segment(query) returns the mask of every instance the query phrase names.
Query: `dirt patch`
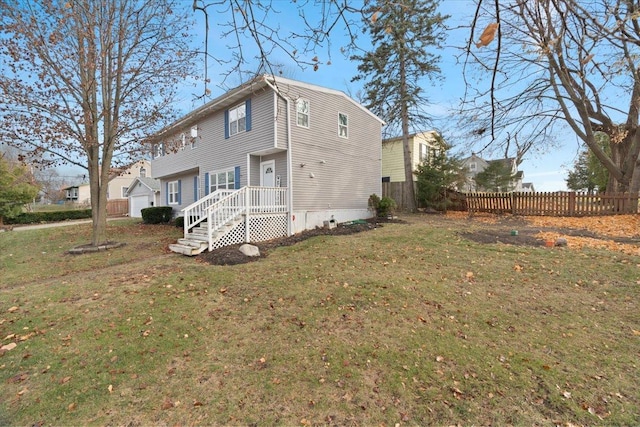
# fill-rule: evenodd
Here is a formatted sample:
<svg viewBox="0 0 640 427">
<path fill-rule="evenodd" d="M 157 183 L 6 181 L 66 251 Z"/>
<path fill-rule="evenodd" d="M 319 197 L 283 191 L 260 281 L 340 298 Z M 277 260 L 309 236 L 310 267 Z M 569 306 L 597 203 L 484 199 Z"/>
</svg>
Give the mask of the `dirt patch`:
<svg viewBox="0 0 640 427">
<path fill-rule="evenodd" d="M 260 256 L 256 257 L 250 257 L 246 256 L 239 251 L 240 244 L 228 246 L 200 254 L 197 258 L 198 261 L 214 265 L 233 265 L 251 262 L 264 258 L 274 249 L 281 247 L 290 246 L 313 237 L 328 235 L 348 235 L 372 230 L 379 227 L 383 227 L 385 223 L 394 223 L 405 224 L 408 222 L 398 219 L 375 218 L 360 222 L 342 224 L 338 224 L 336 228 L 317 228 L 312 230 L 308 230 L 294 235 L 262 242 L 256 242 L 251 244 L 258 247 L 260 251 Z"/>
</svg>

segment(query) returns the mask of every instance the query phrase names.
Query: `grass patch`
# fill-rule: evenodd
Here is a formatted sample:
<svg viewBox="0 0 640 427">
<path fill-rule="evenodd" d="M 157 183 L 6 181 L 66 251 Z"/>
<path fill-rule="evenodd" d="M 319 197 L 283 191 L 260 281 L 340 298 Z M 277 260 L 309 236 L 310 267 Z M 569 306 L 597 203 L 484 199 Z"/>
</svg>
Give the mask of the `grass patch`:
<svg viewBox="0 0 640 427">
<path fill-rule="evenodd" d="M 0 265 L 2 269 L 0 331 L 3 345 L 15 341 L 19 346 L 0 357 L 0 424 L 86 425 L 211 424 L 359 425 L 542 424 L 556 423 L 630 425 L 640 422 L 639 374 L 638 267 L 640 259 L 603 250 L 570 250 L 478 244 L 460 237 L 458 230 L 480 228 L 482 224 L 439 217 L 409 216 L 410 225 L 390 224 L 376 230 L 348 236 L 322 236 L 275 250 L 260 262 L 224 267 L 207 265 L 165 251 L 165 246 L 180 233 L 172 226 L 145 226 L 130 220 L 109 223 L 109 232 L 128 245 L 115 251 L 71 257 L 63 251 L 88 240 L 89 225 L 0 234 Z"/>
</svg>

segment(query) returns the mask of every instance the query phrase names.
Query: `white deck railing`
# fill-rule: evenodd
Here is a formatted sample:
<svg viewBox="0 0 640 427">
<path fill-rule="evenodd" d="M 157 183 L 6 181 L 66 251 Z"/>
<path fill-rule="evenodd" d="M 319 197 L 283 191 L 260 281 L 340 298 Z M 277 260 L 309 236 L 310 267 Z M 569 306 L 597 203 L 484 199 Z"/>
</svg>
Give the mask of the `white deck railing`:
<svg viewBox="0 0 640 427">
<path fill-rule="evenodd" d="M 212 193 L 211 193 L 188 206 L 182 209 L 184 221 L 184 232 L 185 238 L 192 228 L 201 222 L 207 219 L 207 209 L 226 196 L 235 192 L 235 190 L 218 190 Z"/>
<path fill-rule="evenodd" d="M 240 216 L 245 215 L 246 226 L 248 232 L 249 215 L 282 214 L 288 212 L 287 199 L 287 188 L 277 187 L 244 187 L 238 190 L 219 190 L 203 198 L 183 209 L 184 219 L 184 234 L 186 238 L 192 227 L 207 219 L 207 231 L 210 251 L 212 247 L 214 233 Z"/>
</svg>

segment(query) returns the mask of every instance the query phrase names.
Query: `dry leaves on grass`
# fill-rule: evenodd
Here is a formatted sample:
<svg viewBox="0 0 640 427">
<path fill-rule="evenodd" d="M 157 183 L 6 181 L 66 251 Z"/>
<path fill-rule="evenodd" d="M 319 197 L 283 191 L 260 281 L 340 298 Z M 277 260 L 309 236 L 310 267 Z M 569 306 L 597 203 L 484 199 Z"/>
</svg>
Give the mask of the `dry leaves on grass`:
<svg viewBox="0 0 640 427">
<path fill-rule="evenodd" d="M 527 222 L 535 226 L 550 228 L 565 228 L 587 230 L 598 235 L 611 238 L 612 240 L 587 237 L 571 236 L 552 231 L 542 231 L 536 236 L 544 240 L 555 240 L 560 237 L 567 239 L 567 246 L 573 249 L 594 248 L 620 252 L 630 255 L 640 256 L 640 247 L 632 243 L 615 242 L 614 238 L 630 239 L 639 237 L 640 223 L 640 217 L 636 215 L 616 215 L 618 216 L 594 217 L 527 217 Z"/>
<path fill-rule="evenodd" d="M 600 235 L 612 237 L 623 237 L 627 238 L 640 237 L 640 216 L 636 215 L 613 215 L 611 216 L 585 217 L 533 217 L 535 216 L 526 217 L 527 222 L 535 226 L 550 228 L 561 228 L 584 229 Z"/>
<path fill-rule="evenodd" d="M 475 221 L 485 224 L 496 224 L 516 218 L 525 220 L 528 227 L 538 227 L 542 230 L 534 236 L 539 240 L 555 242 L 559 238 L 565 239 L 569 248 L 573 249 L 594 248 L 620 252 L 630 255 L 640 256 L 640 215 L 622 215 L 583 217 L 561 217 L 539 216 L 517 217 L 505 214 L 501 215 L 486 213 L 476 213 L 471 218 Z M 579 230 L 586 230 L 591 234 L 596 235 L 600 238 L 594 237 L 568 235 L 561 231 L 566 229 Z M 448 212 L 446 217 L 454 219 L 469 219 L 468 212 Z M 638 242 L 630 241 L 637 238 Z"/>
</svg>

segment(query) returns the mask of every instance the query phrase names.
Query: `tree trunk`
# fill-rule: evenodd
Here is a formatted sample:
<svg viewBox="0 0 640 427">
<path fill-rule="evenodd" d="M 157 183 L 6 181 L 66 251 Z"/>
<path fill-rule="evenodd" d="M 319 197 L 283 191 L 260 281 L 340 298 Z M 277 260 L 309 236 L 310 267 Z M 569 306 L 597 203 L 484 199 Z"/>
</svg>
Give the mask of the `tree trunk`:
<svg viewBox="0 0 640 427">
<path fill-rule="evenodd" d="M 414 184 L 414 175 L 412 157 L 412 153 L 409 138 L 409 114 L 407 102 L 408 94 L 406 76 L 405 61 L 403 58 L 404 52 L 404 48 L 400 48 L 398 54 L 400 58 L 399 63 L 400 69 L 401 114 L 404 163 L 405 179 L 406 185 L 404 186 L 405 192 L 404 196 L 405 202 L 405 209 L 409 212 L 414 212 L 417 210 Z"/>
</svg>

